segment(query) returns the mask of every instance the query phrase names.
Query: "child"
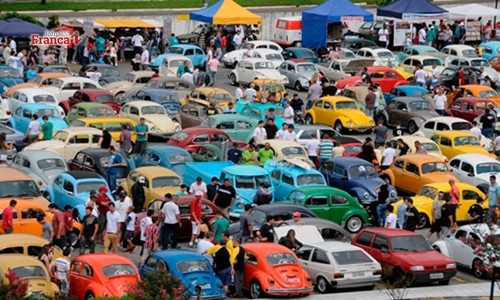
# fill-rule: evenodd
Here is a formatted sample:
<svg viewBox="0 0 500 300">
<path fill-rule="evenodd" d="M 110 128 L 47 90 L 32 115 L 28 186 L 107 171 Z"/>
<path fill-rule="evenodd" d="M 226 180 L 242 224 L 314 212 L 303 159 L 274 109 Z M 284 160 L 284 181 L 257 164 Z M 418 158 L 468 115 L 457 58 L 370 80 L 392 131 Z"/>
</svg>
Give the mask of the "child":
<svg viewBox="0 0 500 300">
<path fill-rule="evenodd" d="M 186 185 L 185 184 L 181 184 L 180 189 L 181 187 L 180 191 L 177 192 L 177 195 L 185 195 L 189 194 L 188 191 L 188 189 Z"/>
</svg>

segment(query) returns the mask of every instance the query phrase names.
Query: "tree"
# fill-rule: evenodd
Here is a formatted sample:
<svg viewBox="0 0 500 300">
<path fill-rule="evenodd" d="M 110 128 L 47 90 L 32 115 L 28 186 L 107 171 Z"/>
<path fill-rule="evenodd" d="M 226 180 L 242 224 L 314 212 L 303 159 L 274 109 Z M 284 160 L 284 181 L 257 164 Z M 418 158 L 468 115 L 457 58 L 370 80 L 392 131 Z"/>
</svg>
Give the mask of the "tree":
<svg viewBox="0 0 500 300">
<path fill-rule="evenodd" d="M 49 21 L 47 25 L 47 28 L 50 29 L 54 28 L 60 25 L 59 19 L 58 15 L 52 15 L 48 17 Z"/>
</svg>

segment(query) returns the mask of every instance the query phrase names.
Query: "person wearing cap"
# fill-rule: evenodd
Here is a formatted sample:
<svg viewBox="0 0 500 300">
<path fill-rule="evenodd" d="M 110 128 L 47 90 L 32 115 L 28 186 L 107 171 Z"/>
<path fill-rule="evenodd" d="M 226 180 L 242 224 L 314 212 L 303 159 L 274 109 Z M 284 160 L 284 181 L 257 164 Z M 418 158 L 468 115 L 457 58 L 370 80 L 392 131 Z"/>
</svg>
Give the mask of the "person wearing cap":
<svg viewBox="0 0 500 300">
<path fill-rule="evenodd" d="M 492 221 L 496 224 L 497 221 L 496 210 L 500 208 L 500 186 L 496 181 L 496 176 L 491 174 L 490 179 L 490 185 L 488 191 L 489 208 L 488 210 L 487 221 Z"/>
<path fill-rule="evenodd" d="M 113 203 L 107 194 L 108 190 L 106 186 L 100 186 L 98 190 L 98 192 L 99 192 L 97 196 L 96 203 L 98 210 L 99 215 L 98 216 L 99 225 L 98 234 L 98 240 L 102 242 L 103 240 L 103 235 L 107 219 L 107 213 L 109 210 L 109 203 Z"/>
<path fill-rule="evenodd" d="M 136 209 L 136 212 L 140 212 L 143 208 L 146 200 L 145 197 L 145 193 L 144 186 L 146 181 L 144 176 L 139 176 L 138 180 L 134 183 L 131 189 L 133 204 Z"/>
<path fill-rule="evenodd" d="M 53 216 L 52 221 L 52 226 L 54 231 L 53 244 L 56 245 L 62 249 L 65 245 L 65 224 L 64 219 L 65 221 L 64 213 L 62 212 L 58 209 L 56 204 L 52 203 L 48 205 L 49 211 Z M 11 202 L 11 208 L 12 206 L 12 200 Z"/>
<path fill-rule="evenodd" d="M 220 186 L 218 182 L 218 178 L 216 177 L 212 177 L 211 180 L 211 184 L 207 186 L 207 199 L 211 200 L 209 201 L 214 201 L 214 199 Z"/>
<path fill-rule="evenodd" d="M 116 190 L 117 185 L 116 183 L 119 170 L 119 166 L 123 165 L 122 164 L 122 160 L 121 155 L 116 153 L 114 146 L 109 146 L 108 150 L 110 154 L 108 158 L 108 163 L 106 166 L 108 180 L 108 184 L 112 192 Z"/>
<path fill-rule="evenodd" d="M 231 161 L 236 164 L 240 164 L 242 160 L 242 151 L 239 149 L 237 148 L 239 147 L 238 143 L 234 142 L 233 145 L 232 149 L 229 149 L 227 153 L 227 157 L 229 161 Z"/>
<path fill-rule="evenodd" d="M 207 187 L 205 183 L 203 182 L 201 177 L 197 177 L 195 182 L 191 184 L 189 192 L 191 193 L 189 194 L 196 194 L 197 192 L 201 192 L 201 196 L 206 197 L 207 193 Z"/>
<path fill-rule="evenodd" d="M 116 211 L 118 212 L 120 216 L 119 221 L 119 239 L 121 243 L 125 232 L 125 222 L 127 215 L 128 209 L 133 205 L 132 201 L 128 196 L 127 198 L 126 192 L 122 190 L 122 191 L 119 192 L 118 197 L 118 201 L 115 202 Z"/>
<path fill-rule="evenodd" d="M 273 198 L 273 197 L 272 191 L 269 190 L 270 185 L 268 182 L 264 182 L 259 190 L 255 193 L 254 198 L 253 200 L 254 204 L 259 205 L 270 204 Z"/>
<path fill-rule="evenodd" d="M 301 213 L 297 211 L 295 211 L 292 216 L 293 216 L 293 225 L 304 225 L 304 223 L 305 222 L 301 221 Z"/>
<path fill-rule="evenodd" d="M 161 210 L 161 214 L 164 223 L 160 230 L 161 240 L 161 245 L 163 250 L 168 249 L 169 245 L 174 249 L 177 248 L 177 238 L 179 227 L 181 226 L 180 217 L 180 212 L 179 207 L 171 194 L 168 193 L 164 195 L 166 201 Z"/>
<path fill-rule="evenodd" d="M 189 244 L 189 247 L 194 247 L 198 232 L 198 227 L 201 223 L 201 199 L 204 194 L 202 191 L 196 191 L 195 194 L 195 198 L 191 201 L 190 208 L 191 212 L 190 217 L 192 228 L 192 233 L 191 240 Z"/>
<path fill-rule="evenodd" d="M 242 243 L 244 243 L 254 238 L 253 229 L 253 219 L 251 215 L 250 215 L 252 211 L 253 207 L 251 204 L 245 204 L 244 208 L 244 212 L 240 216 L 240 225 L 241 239 Z"/>
</svg>

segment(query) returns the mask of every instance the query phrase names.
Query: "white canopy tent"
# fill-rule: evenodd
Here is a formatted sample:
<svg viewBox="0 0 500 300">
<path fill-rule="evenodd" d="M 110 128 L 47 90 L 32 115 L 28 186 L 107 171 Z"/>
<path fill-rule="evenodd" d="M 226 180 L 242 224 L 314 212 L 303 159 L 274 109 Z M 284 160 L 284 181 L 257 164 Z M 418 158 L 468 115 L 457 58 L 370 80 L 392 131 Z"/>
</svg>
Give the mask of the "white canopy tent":
<svg viewBox="0 0 500 300">
<path fill-rule="evenodd" d="M 493 17 L 500 16 L 500 10 L 490 7 L 473 3 L 475 4 L 470 4 L 453 7 L 447 9 L 450 15 L 460 16 L 467 17 L 478 17 L 489 18 Z"/>
</svg>

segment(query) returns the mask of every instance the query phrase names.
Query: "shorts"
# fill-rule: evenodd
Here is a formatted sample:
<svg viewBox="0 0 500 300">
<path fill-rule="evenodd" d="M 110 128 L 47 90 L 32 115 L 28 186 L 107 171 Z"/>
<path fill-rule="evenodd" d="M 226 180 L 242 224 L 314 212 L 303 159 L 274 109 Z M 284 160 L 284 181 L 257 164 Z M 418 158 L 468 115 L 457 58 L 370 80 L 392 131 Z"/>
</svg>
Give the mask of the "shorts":
<svg viewBox="0 0 500 300">
<path fill-rule="evenodd" d="M 192 227 L 192 234 L 194 235 L 198 234 L 198 228 L 199 224 L 198 226 L 197 222 L 191 221 Z"/>
<path fill-rule="evenodd" d="M 127 241 L 132 239 L 133 237 L 133 233 L 135 232 L 128 230 L 126 230 L 124 236 L 124 240 Z"/>
<path fill-rule="evenodd" d="M 439 220 L 434 221 L 431 225 L 430 229 L 430 233 L 439 233 L 441 232 L 441 228 Z"/>
<path fill-rule="evenodd" d="M 67 295 L 69 292 L 70 285 L 68 280 L 58 280 L 58 286 L 60 290 L 60 291 L 63 295 Z"/>
<path fill-rule="evenodd" d="M 230 267 L 219 271 L 216 271 L 216 275 L 221 281 L 224 286 L 229 286 L 231 283 L 231 269 Z"/>
<path fill-rule="evenodd" d="M 104 215 L 99 215 L 98 218 L 98 233 L 102 233 L 106 225 L 106 216 Z"/>
</svg>

